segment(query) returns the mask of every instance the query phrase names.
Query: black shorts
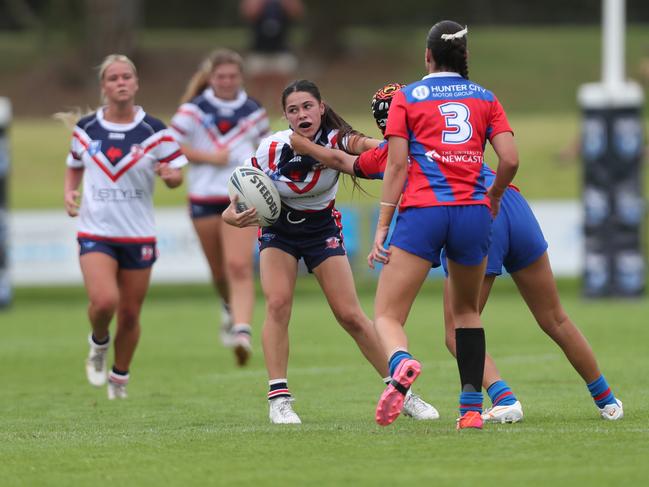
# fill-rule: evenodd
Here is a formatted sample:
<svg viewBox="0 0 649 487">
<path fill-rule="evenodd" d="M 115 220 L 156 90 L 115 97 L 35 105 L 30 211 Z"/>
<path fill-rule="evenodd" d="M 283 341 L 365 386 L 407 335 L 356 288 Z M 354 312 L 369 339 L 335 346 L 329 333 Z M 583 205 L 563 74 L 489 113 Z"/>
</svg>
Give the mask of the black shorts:
<svg viewBox="0 0 649 487">
<path fill-rule="evenodd" d="M 309 272 L 313 272 L 316 267 L 328 258 L 337 255 L 346 255 L 342 232 L 341 214 L 333 206 L 320 211 L 301 211 L 288 208 L 283 206 L 279 218 L 272 226 L 260 228 L 259 239 L 259 248 L 260 252 L 267 248 L 277 248 L 293 256 L 298 260 L 303 258 Z"/>
<path fill-rule="evenodd" d="M 230 201 L 228 197 L 224 197 L 220 198 L 215 198 L 209 201 L 199 201 L 190 198 L 189 205 L 190 217 L 193 219 L 202 218 L 217 215 L 221 215 L 229 205 Z"/>
<path fill-rule="evenodd" d="M 116 260 L 120 269 L 134 270 L 139 269 L 145 269 L 153 266 L 158 257 L 158 253 L 155 242 L 147 243 L 118 243 L 99 239 L 80 237 L 78 239 L 80 256 L 93 252 L 98 252 L 106 254 Z"/>
</svg>

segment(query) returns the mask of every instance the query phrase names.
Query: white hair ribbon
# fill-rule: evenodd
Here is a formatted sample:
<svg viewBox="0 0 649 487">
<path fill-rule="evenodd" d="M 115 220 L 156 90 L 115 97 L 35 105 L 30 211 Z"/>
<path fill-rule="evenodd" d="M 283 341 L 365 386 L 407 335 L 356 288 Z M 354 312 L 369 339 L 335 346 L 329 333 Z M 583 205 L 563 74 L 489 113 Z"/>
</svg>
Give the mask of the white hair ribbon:
<svg viewBox="0 0 649 487">
<path fill-rule="evenodd" d="M 453 34 L 443 34 L 441 35 L 441 39 L 446 41 L 455 39 L 459 39 L 465 36 L 468 32 L 468 26 L 465 26 L 465 28 Z"/>
</svg>

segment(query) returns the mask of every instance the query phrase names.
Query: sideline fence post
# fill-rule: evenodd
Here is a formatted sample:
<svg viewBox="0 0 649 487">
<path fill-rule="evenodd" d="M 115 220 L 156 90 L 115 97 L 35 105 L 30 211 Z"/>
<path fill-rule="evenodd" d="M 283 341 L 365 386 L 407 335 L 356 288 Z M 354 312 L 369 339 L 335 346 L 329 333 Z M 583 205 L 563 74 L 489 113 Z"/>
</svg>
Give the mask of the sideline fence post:
<svg viewBox="0 0 649 487">
<path fill-rule="evenodd" d="M 643 296 L 646 288 L 645 253 L 645 206 L 643 180 L 644 131 L 642 112 L 644 96 L 641 85 L 626 79 L 624 66 L 625 0 L 603 0 L 603 35 L 602 82 L 582 85 L 577 95 L 582 109 L 581 153 L 584 170 L 582 201 L 584 208 L 585 258 L 583 281 L 583 293 L 590 297 L 619 296 Z"/>
</svg>

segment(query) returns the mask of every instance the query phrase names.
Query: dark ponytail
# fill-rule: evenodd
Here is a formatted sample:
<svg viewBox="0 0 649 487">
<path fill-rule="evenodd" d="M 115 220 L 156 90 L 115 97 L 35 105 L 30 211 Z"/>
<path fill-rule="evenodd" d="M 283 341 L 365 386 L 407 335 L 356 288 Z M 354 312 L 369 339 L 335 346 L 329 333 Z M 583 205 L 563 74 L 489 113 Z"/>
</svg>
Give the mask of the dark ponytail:
<svg viewBox="0 0 649 487">
<path fill-rule="evenodd" d="M 446 20 L 437 23 L 431 28 L 428 34 L 426 46 L 431 52 L 433 60 L 438 70 L 446 70 L 458 73 L 464 78 L 468 80 L 467 43 L 467 38 L 466 34 L 460 36 L 452 37 L 466 28 L 453 21 Z"/>
</svg>

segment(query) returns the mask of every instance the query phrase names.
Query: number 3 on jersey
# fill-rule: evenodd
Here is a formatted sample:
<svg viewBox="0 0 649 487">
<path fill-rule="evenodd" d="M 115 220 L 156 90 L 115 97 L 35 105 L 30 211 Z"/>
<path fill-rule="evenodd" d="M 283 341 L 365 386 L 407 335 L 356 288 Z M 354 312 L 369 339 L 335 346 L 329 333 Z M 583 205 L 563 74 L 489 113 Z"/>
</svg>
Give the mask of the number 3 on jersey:
<svg viewBox="0 0 649 487">
<path fill-rule="evenodd" d="M 461 103 L 452 102 L 443 104 L 438 107 L 441 114 L 445 119 L 445 123 L 447 130 L 442 130 L 442 142 L 449 144 L 461 144 L 468 141 L 472 135 L 472 126 L 469 121 L 470 111 L 468 107 Z"/>
</svg>

